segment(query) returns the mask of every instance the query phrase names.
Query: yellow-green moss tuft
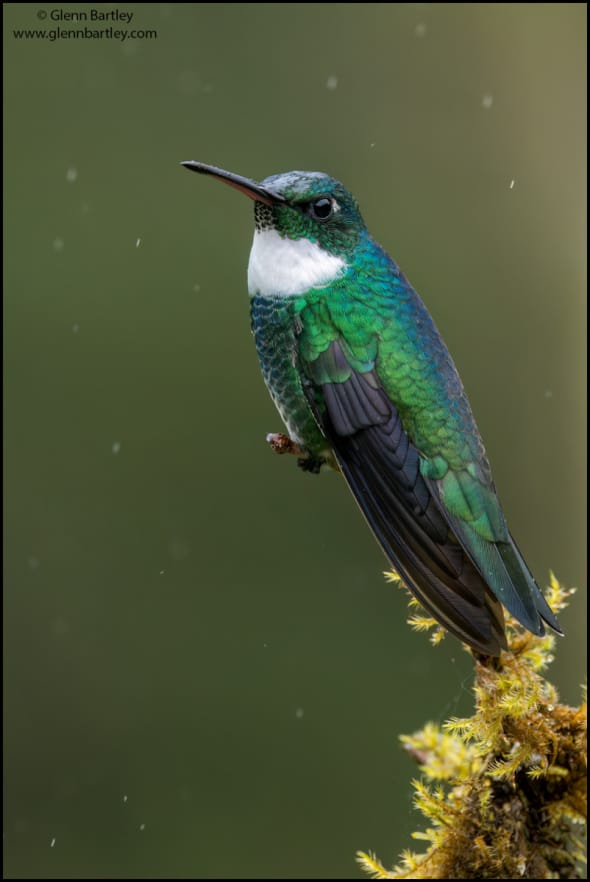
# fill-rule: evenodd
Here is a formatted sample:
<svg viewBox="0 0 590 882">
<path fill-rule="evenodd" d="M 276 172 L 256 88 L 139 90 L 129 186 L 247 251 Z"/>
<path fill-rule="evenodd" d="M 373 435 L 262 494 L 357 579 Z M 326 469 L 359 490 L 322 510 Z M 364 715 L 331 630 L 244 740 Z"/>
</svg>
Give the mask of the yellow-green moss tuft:
<svg viewBox="0 0 590 882">
<path fill-rule="evenodd" d="M 471 718 L 450 720 L 441 728 L 431 722 L 414 735 L 400 737 L 405 749 L 417 761 L 425 780 L 413 782 L 416 806 L 433 825 L 412 837 L 431 843 L 424 855 L 405 851 L 399 865 L 388 871 L 373 854 L 356 853 L 360 867 L 373 878 L 488 879 L 496 878 L 561 879 L 582 878 L 586 813 L 587 752 L 586 743 L 586 703 L 575 709 L 559 703 L 556 689 L 541 676 L 553 658 L 555 636 L 536 637 L 523 629 L 514 619 L 507 619 L 508 651 L 496 660 L 475 655 L 475 712 Z M 554 611 L 563 609 L 574 589 L 565 590 L 551 573 L 547 599 Z M 413 614 L 410 621 L 420 630 L 435 628 L 438 642 L 441 629 L 425 616 Z"/>
</svg>

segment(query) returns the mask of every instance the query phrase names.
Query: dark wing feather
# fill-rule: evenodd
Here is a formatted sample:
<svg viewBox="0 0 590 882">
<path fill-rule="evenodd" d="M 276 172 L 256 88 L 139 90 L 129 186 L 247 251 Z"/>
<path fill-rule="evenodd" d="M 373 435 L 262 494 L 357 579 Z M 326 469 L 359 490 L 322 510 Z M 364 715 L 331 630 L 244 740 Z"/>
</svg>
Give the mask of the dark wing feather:
<svg viewBox="0 0 590 882">
<path fill-rule="evenodd" d="M 331 443 L 344 477 L 351 489 L 370 527 L 390 562 L 425 609 L 460 639 L 485 654 L 498 655 L 506 646 L 502 607 L 490 590 L 454 535 L 441 509 L 441 504 L 421 474 L 419 453 L 408 437 L 396 408 L 386 394 L 373 371 L 358 373 L 349 367 L 348 378 L 337 382 L 321 383 L 321 390 L 325 408 L 318 407 L 316 397 L 310 394 L 309 400 L 319 423 Z M 338 342 L 332 342 L 329 357 L 332 363 L 341 365 L 346 359 Z"/>
</svg>

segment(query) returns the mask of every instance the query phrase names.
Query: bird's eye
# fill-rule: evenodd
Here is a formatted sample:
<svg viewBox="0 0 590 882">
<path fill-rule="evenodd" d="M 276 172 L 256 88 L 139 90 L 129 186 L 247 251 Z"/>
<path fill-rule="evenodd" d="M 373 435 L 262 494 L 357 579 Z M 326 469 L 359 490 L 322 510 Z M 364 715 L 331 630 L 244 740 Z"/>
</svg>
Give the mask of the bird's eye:
<svg viewBox="0 0 590 882">
<path fill-rule="evenodd" d="M 325 197 L 323 197 L 310 204 L 310 213 L 315 220 L 326 221 L 331 217 L 334 209 L 332 199 Z"/>
</svg>

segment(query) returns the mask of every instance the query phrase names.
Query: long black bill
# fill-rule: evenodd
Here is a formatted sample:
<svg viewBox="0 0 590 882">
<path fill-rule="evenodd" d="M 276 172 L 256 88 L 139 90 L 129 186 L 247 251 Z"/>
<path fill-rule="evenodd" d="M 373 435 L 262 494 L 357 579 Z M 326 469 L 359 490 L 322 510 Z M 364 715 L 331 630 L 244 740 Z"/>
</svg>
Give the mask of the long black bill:
<svg viewBox="0 0 590 882">
<path fill-rule="evenodd" d="M 244 193 L 254 200 L 269 205 L 285 201 L 284 197 L 261 186 L 259 183 L 247 178 L 210 165 L 195 161 L 185 161 L 181 163 L 184 167 L 201 174 L 211 175 Z"/>
</svg>

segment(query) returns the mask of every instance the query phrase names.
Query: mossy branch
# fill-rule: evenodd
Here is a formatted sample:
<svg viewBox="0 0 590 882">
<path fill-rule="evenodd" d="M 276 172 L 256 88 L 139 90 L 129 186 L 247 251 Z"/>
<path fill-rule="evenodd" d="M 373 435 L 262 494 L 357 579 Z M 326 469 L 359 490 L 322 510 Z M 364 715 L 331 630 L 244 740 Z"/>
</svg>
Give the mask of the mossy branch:
<svg viewBox="0 0 590 882">
<path fill-rule="evenodd" d="M 399 865 L 388 871 L 372 853 L 357 852 L 357 862 L 373 878 L 487 879 L 510 878 L 537 879 L 580 879 L 585 850 L 587 756 L 586 739 L 586 703 L 575 709 L 559 703 L 556 689 L 541 675 L 553 659 L 555 636 L 534 637 L 513 619 L 507 618 L 508 651 L 496 660 L 475 655 L 475 713 L 468 719 L 451 719 L 441 728 L 431 722 L 412 736 L 401 736 L 402 745 L 419 765 L 424 780 L 413 782 L 415 805 L 433 826 L 412 835 L 431 844 L 424 854 L 404 851 Z M 551 573 L 547 599 L 553 610 L 562 611 L 574 589 L 565 590 Z M 434 629 L 431 641 L 437 644 L 445 634 L 435 621 L 417 612 L 409 621 L 418 630 Z M 399 581 L 395 574 L 388 574 L 391 581 Z"/>
</svg>

